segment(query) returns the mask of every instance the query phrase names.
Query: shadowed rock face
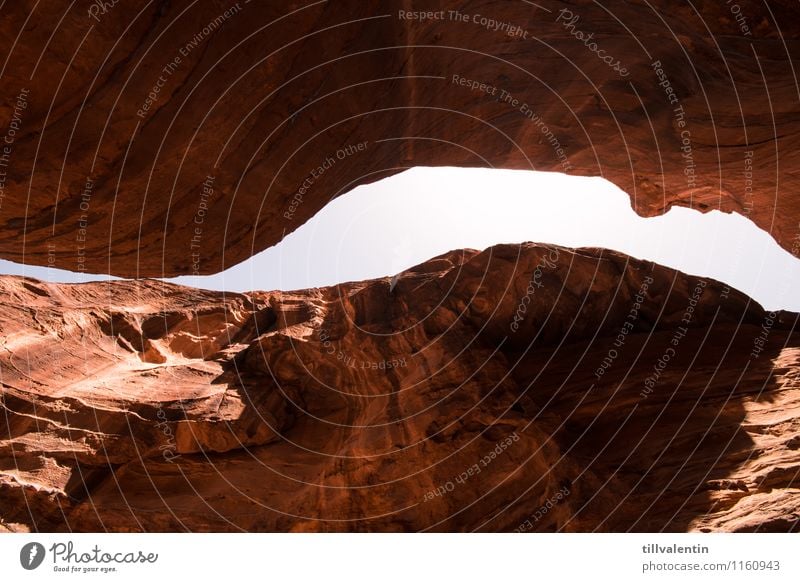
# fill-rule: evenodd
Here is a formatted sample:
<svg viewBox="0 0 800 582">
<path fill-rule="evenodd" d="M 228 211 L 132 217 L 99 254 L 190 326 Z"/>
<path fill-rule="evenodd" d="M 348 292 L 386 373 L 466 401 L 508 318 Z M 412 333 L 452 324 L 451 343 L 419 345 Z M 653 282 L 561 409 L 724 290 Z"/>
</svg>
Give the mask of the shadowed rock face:
<svg viewBox="0 0 800 582">
<path fill-rule="evenodd" d="M 0 20 L 0 53 L 8 55 L 1 69 L 0 131 L 13 127 L 0 200 L 0 257 L 29 263 L 136 277 L 218 272 L 277 242 L 335 197 L 360 183 L 372 181 L 414 165 L 496 166 L 605 176 L 630 193 L 633 207 L 643 215 L 660 214 L 674 204 L 744 213 L 794 253 L 800 233 L 797 162 L 799 149 L 797 62 L 799 28 L 796 2 L 784 0 L 730 4 L 711 0 L 678 6 L 668 1 L 595 3 L 473 1 L 436 2 L 341 0 L 334 2 L 193 3 L 153 2 L 143 8 L 122 3 L 101 11 L 92 3 L 54 0 L 45 4 L 26 1 L 5 3 Z M 408 13 L 443 10 L 423 21 Z"/>
<path fill-rule="evenodd" d="M 797 412 L 800 401 L 800 338 L 794 330 L 797 314 L 764 312 L 745 296 L 722 285 L 611 252 L 525 244 L 449 253 L 402 273 L 391 293 L 388 278 L 291 293 L 219 294 L 150 281 L 58 286 L 16 277 L 2 277 L 1 361 L 4 414 L 0 423 L 0 527 L 11 530 L 484 531 L 789 531 L 798 527 L 800 452 Z"/>
</svg>

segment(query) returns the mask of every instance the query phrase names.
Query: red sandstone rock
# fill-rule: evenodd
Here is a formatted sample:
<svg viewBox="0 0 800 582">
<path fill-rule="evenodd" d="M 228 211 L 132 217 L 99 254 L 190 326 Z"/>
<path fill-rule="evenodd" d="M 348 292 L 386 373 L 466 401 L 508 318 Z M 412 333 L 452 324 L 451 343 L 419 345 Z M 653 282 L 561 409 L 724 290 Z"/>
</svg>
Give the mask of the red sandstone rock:
<svg viewBox="0 0 800 582">
<path fill-rule="evenodd" d="M 609 178 L 630 193 L 633 206 L 642 215 L 658 215 L 673 205 L 742 212 L 796 254 L 800 225 L 796 163 L 800 150 L 796 46 L 800 32 L 796 2 L 741 3 L 741 19 L 723 2 L 559 2 L 340 0 L 334 3 L 253 2 L 232 11 L 228 2 L 178 3 L 154 2 L 143 8 L 125 3 L 90 14 L 88 4 L 54 0 L 47 3 L 6 2 L 0 15 L 0 54 L 7 55 L 0 72 L 0 133 L 20 113 L 0 200 L 0 258 L 136 277 L 218 272 L 279 241 L 341 192 L 414 165 L 488 166 L 561 171 Z M 442 19 L 413 20 L 406 11 L 445 11 Z M 594 49 L 621 65 L 608 66 Z M 24 89 L 25 110 L 16 105 Z"/>
<path fill-rule="evenodd" d="M 0 528 L 7 530 L 221 531 L 787 531 L 797 529 L 800 509 L 798 424 L 800 351 L 796 314 L 768 314 L 736 290 L 612 252 L 526 244 L 450 253 L 404 272 L 391 293 L 388 278 L 291 293 L 219 294 L 150 281 L 58 286 L 16 277 L 2 277 L 0 463 Z"/>
</svg>

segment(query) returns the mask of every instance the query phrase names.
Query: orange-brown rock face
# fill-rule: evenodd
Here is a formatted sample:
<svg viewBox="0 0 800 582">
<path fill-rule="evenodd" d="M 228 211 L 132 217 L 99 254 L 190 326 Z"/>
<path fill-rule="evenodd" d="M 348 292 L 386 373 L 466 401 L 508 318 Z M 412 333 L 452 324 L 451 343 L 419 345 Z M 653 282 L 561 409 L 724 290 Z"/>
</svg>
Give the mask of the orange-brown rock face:
<svg viewBox="0 0 800 582">
<path fill-rule="evenodd" d="M 0 199 L 0 256 L 16 261 L 129 276 L 154 276 L 217 272 L 275 243 L 318 211 L 327 201 L 355 186 L 415 165 L 452 165 L 555 170 L 607 177 L 628 191 L 637 212 L 657 215 L 674 204 L 742 212 L 796 253 L 800 234 L 798 162 L 800 89 L 797 82 L 798 8 L 792 0 L 722 2 L 706 0 L 680 6 L 666 0 L 617 2 L 345 0 L 333 2 L 152 2 L 148 4 L 55 0 L 6 2 L 0 15 L 0 53 L 7 55 L 0 71 L 0 139 L 4 139 Z"/>
<path fill-rule="evenodd" d="M 13 530 L 482 531 L 786 531 L 797 529 L 800 510 L 799 472 L 800 341 L 796 314 L 766 313 L 741 294 L 722 285 L 606 251 L 509 244 L 482 251 L 453 252 L 403 273 L 394 288 L 384 279 L 291 293 L 217 294 L 151 281 L 58 286 L 14 277 L 3 277 L 1 366 L 4 414 L 0 426 L 0 527 Z"/>
</svg>

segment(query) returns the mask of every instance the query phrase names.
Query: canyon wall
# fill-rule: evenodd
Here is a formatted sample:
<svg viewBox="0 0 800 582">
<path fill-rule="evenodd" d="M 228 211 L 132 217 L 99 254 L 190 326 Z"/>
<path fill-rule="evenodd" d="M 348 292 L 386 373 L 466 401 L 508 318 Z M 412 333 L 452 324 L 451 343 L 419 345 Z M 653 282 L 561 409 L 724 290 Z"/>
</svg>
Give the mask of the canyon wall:
<svg viewBox="0 0 800 582">
<path fill-rule="evenodd" d="M 226 295 L 151 281 L 58 285 L 10 276 L 0 278 L 3 415 L 0 419 L 0 531 L 793 531 L 800 521 L 800 336 L 795 330 L 798 313 L 767 313 L 742 294 L 723 285 L 607 251 L 524 244 L 452 252 L 405 271 L 393 283 L 388 278 L 291 293 L 259 292 Z"/>
<path fill-rule="evenodd" d="M 281 240 L 333 198 L 356 186 L 417 165 L 449 165 L 547 170 L 606 177 L 630 193 L 632 206 L 642 215 L 658 215 L 673 205 L 741 212 L 796 254 L 800 245 L 797 163 L 800 150 L 797 68 L 799 23 L 797 3 L 787 0 L 723 2 L 556 2 L 353 0 L 330 2 L 152 2 L 144 4 L 55 0 L 44 4 L 27 0 L 4 4 L 0 18 L 0 53 L 7 55 L 0 71 L 0 141 L 0 257 L 26 263 L 125 276 L 164 276 L 218 272 Z"/>
</svg>

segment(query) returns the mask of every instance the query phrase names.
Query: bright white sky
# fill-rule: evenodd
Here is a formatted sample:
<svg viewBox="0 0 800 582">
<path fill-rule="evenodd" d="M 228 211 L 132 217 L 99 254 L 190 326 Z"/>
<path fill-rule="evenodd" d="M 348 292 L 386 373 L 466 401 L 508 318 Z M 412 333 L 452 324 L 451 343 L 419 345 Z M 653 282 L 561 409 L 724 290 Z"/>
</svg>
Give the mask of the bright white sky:
<svg viewBox="0 0 800 582">
<path fill-rule="evenodd" d="M 590 246 L 610 248 L 697 275 L 714 278 L 746 293 L 767 308 L 800 311 L 800 261 L 784 250 L 768 235 L 743 216 L 715 211 L 705 214 L 677 207 L 661 217 L 642 219 L 633 212 L 628 195 L 604 179 L 567 176 L 562 174 L 526 171 L 419 167 L 357 189 L 330 202 L 315 216 L 275 246 L 218 275 L 169 279 L 190 286 L 229 291 L 301 289 L 392 275 L 449 250 L 464 248 L 483 249 L 497 243 L 544 242 L 573 247 Z M 31 267 L 0 261 L 0 272 L 26 275 L 45 280 L 69 282 L 104 279 L 42 267 Z"/>
</svg>

